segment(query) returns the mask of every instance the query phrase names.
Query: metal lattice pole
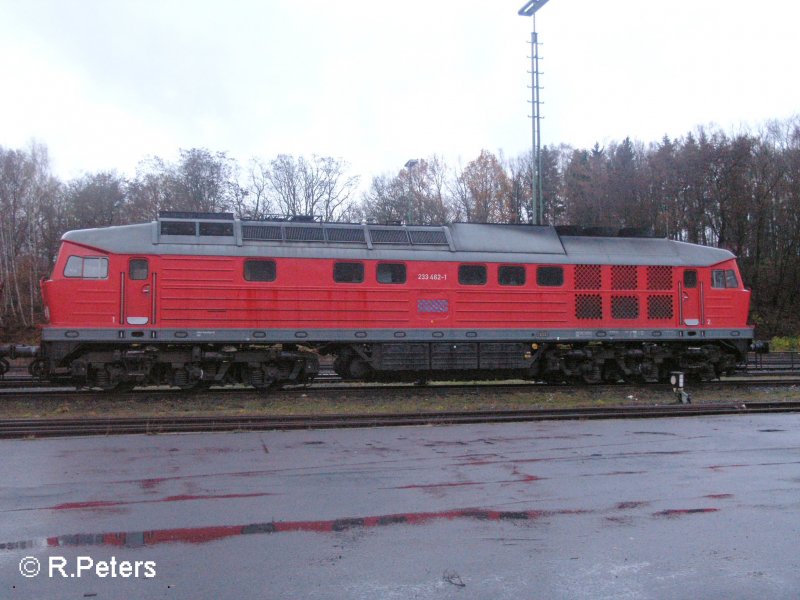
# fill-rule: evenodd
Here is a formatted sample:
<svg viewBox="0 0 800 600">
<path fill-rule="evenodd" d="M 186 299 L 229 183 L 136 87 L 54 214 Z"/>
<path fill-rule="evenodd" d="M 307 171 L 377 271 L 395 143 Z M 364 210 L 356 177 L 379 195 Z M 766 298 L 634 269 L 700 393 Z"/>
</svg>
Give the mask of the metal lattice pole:
<svg viewBox="0 0 800 600">
<path fill-rule="evenodd" d="M 530 0 L 518 11 L 519 15 L 532 17 L 533 29 L 531 35 L 531 76 L 532 134 L 531 195 L 531 211 L 536 225 L 543 224 L 544 218 L 542 174 L 541 139 L 541 107 L 539 77 L 539 70 L 538 35 L 536 31 L 536 20 L 535 13 L 549 0 Z"/>
</svg>

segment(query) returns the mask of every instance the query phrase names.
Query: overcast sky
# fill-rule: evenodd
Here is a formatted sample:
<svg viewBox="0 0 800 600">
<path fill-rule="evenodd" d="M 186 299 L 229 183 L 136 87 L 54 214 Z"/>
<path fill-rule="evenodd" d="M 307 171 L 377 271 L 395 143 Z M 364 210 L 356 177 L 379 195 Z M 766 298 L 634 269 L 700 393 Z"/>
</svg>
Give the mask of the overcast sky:
<svg viewBox="0 0 800 600">
<path fill-rule="evenodd" d="M 366 183 L 375 175 L 396 173 L 408 159 L 440 154 L 452 164 L 475 158 L 482 148 L 512 156 L 530 149 L 529 45 L 531 20 L 516 15 L 525 0 L 303 0 L 0 0 L 0 147 L 23 148 L 33 139 L 48 145 L 55 173 L 65 179 L 106 169 L 132 175 L 139 160 L 154 154 L 174 161 L 179 148 L 202 147 L 227 153 L 244 164 L 252 157 L 271 158 L 279 153 L 328 155 L 345 159 Z M 536 15 L 542 60 L 543 144 L 585 147 L 630 138 L 648 143 L 713 123 L 729 132 L 800 114 L 800 79 L 797 75 L 799 4 L 785 0 L 686 0 L 667 3 L 642 0 L 552 0 Z"/>
</svg>

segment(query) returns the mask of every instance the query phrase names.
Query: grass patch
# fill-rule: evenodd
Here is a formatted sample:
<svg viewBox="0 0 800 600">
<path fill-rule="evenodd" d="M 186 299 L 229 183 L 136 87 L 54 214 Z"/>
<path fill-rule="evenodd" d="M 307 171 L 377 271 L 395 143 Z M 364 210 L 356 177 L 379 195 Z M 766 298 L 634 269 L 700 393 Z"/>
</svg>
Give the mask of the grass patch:
<svg viewBox="0 0 800 600">
<path fill-rule="evenodd" d="M 786 336 L 782 337 L 774 337 L 769 341 L 770 351 L 779 352 L 796 351 L 800 351 L 800 336 Z"/>
</svg>

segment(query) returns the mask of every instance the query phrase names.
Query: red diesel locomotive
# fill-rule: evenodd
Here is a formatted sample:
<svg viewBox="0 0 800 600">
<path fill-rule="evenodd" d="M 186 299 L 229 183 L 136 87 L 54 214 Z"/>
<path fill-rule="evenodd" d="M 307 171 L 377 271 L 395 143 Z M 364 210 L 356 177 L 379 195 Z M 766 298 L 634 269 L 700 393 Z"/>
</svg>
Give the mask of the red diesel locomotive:
<svg viewBox="0 0 800 600">
<path fill-rule="evenodd" d="M 475 224 L 415 226 L 236 220 L 229 214 L 164 213 L 153 223 L 66 232 L 51 278 L 42 284 L 48 322 L 43 328 L 37 370 L 45 377 L 105 389 L 142 384 L 168 384 L 185 388 L 211 384 L 249 384 L 259 388 L 311 381 L 318 371 L 319 355 L 333 355 L 335 369 L 344 379 L 400 379 L 519 377 L 543 380 L 620 381 L 661 381 L 676 369 L 706 380 L 732 370 L 747 350 L 753 334 L 747 323 L 750 292 L 744 288 L 734 256 L 725 250 L 654 238 L 569 235 L 550 226 Z"/>
</svg>

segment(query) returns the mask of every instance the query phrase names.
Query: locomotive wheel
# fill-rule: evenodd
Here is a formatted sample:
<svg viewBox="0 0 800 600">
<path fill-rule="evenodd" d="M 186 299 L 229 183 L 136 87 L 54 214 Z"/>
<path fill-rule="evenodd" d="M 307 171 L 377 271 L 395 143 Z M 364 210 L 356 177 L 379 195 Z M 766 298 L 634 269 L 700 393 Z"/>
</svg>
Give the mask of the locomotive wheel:
<svg viewBox="0 0 800 600">
<path fill-rule="evenodd" d="M 371 370 L 370 365 L 362 358 L 357 356 L 348 364 L 348 370 L 351 377 L 357 379 L 361 379 L 367 376 Z"/>
<path fill-rule="evenodd" d="M 372 369 L 371 365 L 359 355 L 351 349 L 344 349 L 337 357 L 334 362 L 334 370 L 344 379 L 361 379 L 366 377 L 371 373 Z"/>
<path fill-rule="evenodd" d="M 36 359 L 29 364 L 28 369 L 29 374 L 35 379 L 45 379 L 47 375 L 46 370 L 46 362 L 42 359 Z"/>
<path fill-rule="evenodd" d="M 264 363 L 257 367 L 251 367 L 249 374 L 249 383 L 256 389 L 262 391 L 266 391 L 279 388 L 283 384 L 279 381 L 280 375 L 280 370 L 278 366 L 274 364 Z"/>
<path fill-rule="evenodd" d="M 349 349 L 346 349 L 337 354 L 333 364 L 334 371 L 341 377 L 345 379 L 349 378 L 349 364 L 355 355 L 353 351 Z"/>
<path fill-rule="evenodd" d="M 91 367 L 88 371 L 86 381 L 82 387 L 93 388 L 98 388 L 103 391 L 113 391 L 118 389 L 124 382 L 125 367 L 120 363 L 112 363 L 110 364 L 102 364 Z"/>
<path fill-rule="evenodd" d="M 606 383 L 612 384 L 624 381 L 624 377 L 619 368 L 615 363 L 606 362 L 604 366 L 602 380 Z"/>
<path fill-rule="evenodd" d="M 187 367 L 174 369 L 172 373 L 172 379 L 171 384 L 183 390 L 193 390 L 201 383 L 203 374 L 202 369 L 188 365 Z"/>
<path fill-rule="evenodd" d="M 600 365 L 592 364 L 590 365 L 586 365 L 582 368 L 582 372 L 581 377 L 584 383 L 593 385 L 598 384 L 602 382 L 602 370 Z"/>
</svg>

